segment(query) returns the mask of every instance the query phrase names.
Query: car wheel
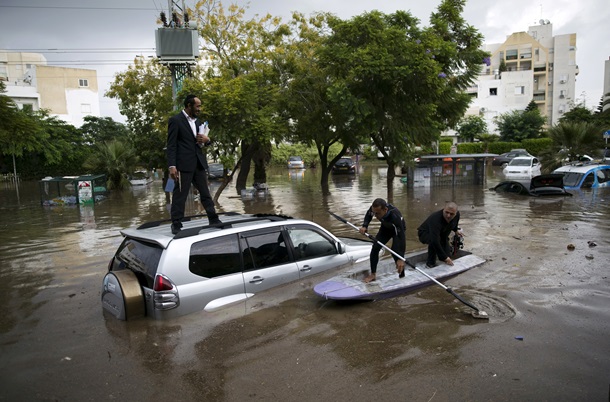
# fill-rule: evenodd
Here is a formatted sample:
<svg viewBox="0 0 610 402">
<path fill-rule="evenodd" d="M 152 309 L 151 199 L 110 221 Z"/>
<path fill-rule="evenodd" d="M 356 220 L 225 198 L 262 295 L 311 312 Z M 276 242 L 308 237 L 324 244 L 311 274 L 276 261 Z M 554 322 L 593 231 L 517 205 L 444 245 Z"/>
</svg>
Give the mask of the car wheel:
<svg viewBox="0 0 610 402">
<path fill-rule="evenodd" d="M 102 299 L 102 303 L 104 310 L 108 312 L 116 318 L 120 320 L 130 320 L 145 315 L 145 301 L 142 289 L 135 274 L 129 270 L 123 270 L 119 271 L 113 271 L 106 274 L 103 280 Z"/>
</svg>

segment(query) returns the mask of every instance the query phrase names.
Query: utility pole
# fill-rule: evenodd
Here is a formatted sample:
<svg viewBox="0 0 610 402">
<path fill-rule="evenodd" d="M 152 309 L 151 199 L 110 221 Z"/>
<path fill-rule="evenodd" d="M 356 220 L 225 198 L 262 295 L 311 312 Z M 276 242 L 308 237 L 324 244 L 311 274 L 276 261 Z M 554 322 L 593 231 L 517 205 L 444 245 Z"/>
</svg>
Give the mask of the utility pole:
<svg viewBox="0 0 610 402">
<path fill-rule="evenodd" d="M 172 98 L 175 104 L 176 102 L 177 93 L 181 90 L 185 78 L 191 76 L 192 71 L 191 68 L 196 64 L 196 60 L 199 56 L 198 35 L 197 24 L 190 21 L 189 16 L 186 10 L 184 0 L 181 3 L 181 7 L 177 5 L 175 0 L 168 0 L 168 15 L 161 11 L 160 18 L 164 26 L 156 30 L 156 50 L 157 56 L 161 64 L 167 66 L 171 72 L 172 76 Z"/>
</svg>

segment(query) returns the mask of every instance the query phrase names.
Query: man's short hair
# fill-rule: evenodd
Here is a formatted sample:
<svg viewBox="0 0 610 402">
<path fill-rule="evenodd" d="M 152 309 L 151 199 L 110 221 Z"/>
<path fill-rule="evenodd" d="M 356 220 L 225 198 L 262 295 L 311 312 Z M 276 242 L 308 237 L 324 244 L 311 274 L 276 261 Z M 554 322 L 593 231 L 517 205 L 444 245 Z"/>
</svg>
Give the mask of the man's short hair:
<svg viewBox="0 0 610 402">
<path fill-rule="evenodd" d="M 374 200 L 372 204 L 372 207 L 379 208 L 377 207 L 385 208 L 383 209 L 387 208 L 387 204 L 385 200 L 381 198 L 378 198 Z"/>
<path fill-rule="evenodd" d="M 184 107 L 187 108 L 188 108 L 188 106 L 193 104 L 195 103 L 194 99 L 198 97 L 197 96 L 192 94 L 188 95 L 187 95 L 184 101 Z"/>
</svg>

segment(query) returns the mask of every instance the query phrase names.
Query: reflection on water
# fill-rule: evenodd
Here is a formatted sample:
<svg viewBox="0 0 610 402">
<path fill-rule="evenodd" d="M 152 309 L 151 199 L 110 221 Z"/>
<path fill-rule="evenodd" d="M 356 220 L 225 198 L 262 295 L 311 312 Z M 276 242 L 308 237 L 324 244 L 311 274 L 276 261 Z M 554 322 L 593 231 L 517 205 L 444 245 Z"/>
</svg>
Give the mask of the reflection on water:
<svg viewBox="0 0 610 402">
<path fill-rule="evenodd" d="M 491 324 L 502 322 L 533 307 L 550 306 L 562 312 L 544 315 L 550 328 L 561 327 L 567 339 L 578 336 L 583 325 L 593 334 L 603 334 L 603 323 L 610 319 L 607 309 L 608 281 L 604 265 L 609 256 L 610 188 L 573 192 L 573 197 L 541 198 L 497 193 L 487 190 L 503 178 L 490 167 L 487 185 L 409 189 L 396 178 L 393 203 L 401 210 L 407 222 L 407 250 L 423 249 L 417 239 L 416 228 L 426 217 L 452 199 L 460 205 L 466 249 L 487 259 L 488 263 L 450 280 L 459 294 L 493 313 Z M 104 336 L 113 336 L 114 341 L 135 352 L 153 373 L 166 372 L 195 358 L 199 363 L 185 376 L 196 385 L 205 373 L 221 382 L 227 368 L 208 364 L 213 359 L 239 359 L 240 353 L 250 352 L 252 362 L 257 359 L 255 351 L 271 340 L 289 343 L 294 336 L 306 343 L 331 348 L 351 367 L 372 370 L 375 379 L 408 368 L 419 353 L 432 354 L 439 348 L 456 350 L 472 339 L 459 331 L 466 326 L 480 325 L 468 316 L 456 313 L 455 300 L 435 286 L 398 298 L 349 306 L 330 303 L 311 296 L 312 281 L 297 284 L 299 297 L 286 299 L 286 289 L 277 290 L 278 303 L 270 305 L 271 293 L 234 309 L 247 316 L 243 322 L 230 322 L 214 329 L 212 323 L 221 323 L 231 309 L 213 314 L 197 314 L 167 323 L 153 323 L 145 319 L 134 323 L 106 322 Z M 149 186 L 110 195 L 107 199 L 92 206 L 41 207 L 38 182 L 21 182 L 18 189 L 9 185 L 0 186 L 0 290 L 7 300 L 0 326 L 0 334 L 12 333 L 16 340 L 51 321 L 40 317 L 24 326 L 22 332 L 15 330 L 53 300 L 68 285 L 90 289 L 81 292 L 98 304 L 100 280 L 108 260 L 121 240 L 120 229 L 170 217 L 160 180 Z M 220 196 L 219 212 L 276 213 L 313 220 L 340 236 L 359 237 L 355 230 L 331 217 L 326 211 L 334 211 L 358 226 L 374 197 L 386 197 L 386 170 L 381 164 L 361 164 L 357 174 L 330 176 L 330 196 L 321 196 L 317 169 L 297 171 L 284 168 L 271 169 L 268 175 L 269 193 L 242 200 L 231 183 Z M 191 196 L 187 203 L 187 214 L 199 214 L 201 206 Z M 438 361 L 447 367 L 457 360 L 457 353 L 444 353 Z M 85 320 L 103 320 L 101 306 L 89 317 L 75 317 Z M 400 335 L 415 332 L 409 344 L 403 344 Z M 333 343 L 335 339 L 353 337 L 360 342 Z M 207 390 L 210 397 L 218 397 L 224 390 L 219 388 Z M 227 340 L 235 339 L 236 346 L 222 349 Z M 369 353 L 362 354 L 361 344 L 369 345 Z M 575 251 L 567 251 L 567 244 L 575 244 Z M 597 247 L 589 247 L 587 241 L 596 241 Z M 376 336 L 378 327 L 388 332 Z M 372 223 L 371 232 L 376 233 L 377 225 Z M 159 346 L 153 350 L 147 346 L 152 343 Z M 220 184 L 210 183 L 213 190 Z"/>
</svg>

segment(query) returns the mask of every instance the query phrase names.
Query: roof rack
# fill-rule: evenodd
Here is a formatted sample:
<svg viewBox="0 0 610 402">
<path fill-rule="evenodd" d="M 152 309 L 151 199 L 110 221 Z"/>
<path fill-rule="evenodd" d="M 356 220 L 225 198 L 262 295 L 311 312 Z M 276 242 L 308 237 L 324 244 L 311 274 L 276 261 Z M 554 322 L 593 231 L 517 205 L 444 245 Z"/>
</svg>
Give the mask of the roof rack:
<svg viewBox="0 0 610 402">
<path fill-rule="evenodd" d="M 222 222 L 222 223 L 199 226 L 192 228 L 186 228 L 179 231 L 174 237 L 174 239 L 178 239 L 193 236 L 199 234 L 201 230 L 208 228 L 219 228 L 217 229 L 231 228 L 235 224 L 240 224 L 259 221 L 265 221 L 265 220 L 274 222 L 277 221 L 283 221 L 294 218 L 287 216 L 283 215 L 269 214 L 255 214 L 250 217 L 242 219 L 232 220 L 228 222 Z M 241 214 L 234 213 L 234 215 L 239 215 Z"/>
<path fill-rule="evenodd" d="M 163 220 L 147 222 L 137 227 L 137 230 L 150 228 L 159 226 L 163 224 L 171 223 L 173 221 L 170 219 L 165 219 Z M 194 218 L 199 218 L 208 217 L 208 214 L 201 214 L 197 215 L 193 215 L 184 217 L 182 221 L 184 222 L 189 221 Z M 218 213 L 218 215 L 231 216 L 237 216 L 242 214 L 235 212 L 227 212 L 225 213 Z"/>
</svg>

